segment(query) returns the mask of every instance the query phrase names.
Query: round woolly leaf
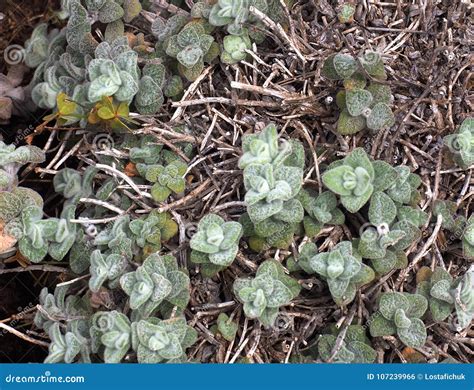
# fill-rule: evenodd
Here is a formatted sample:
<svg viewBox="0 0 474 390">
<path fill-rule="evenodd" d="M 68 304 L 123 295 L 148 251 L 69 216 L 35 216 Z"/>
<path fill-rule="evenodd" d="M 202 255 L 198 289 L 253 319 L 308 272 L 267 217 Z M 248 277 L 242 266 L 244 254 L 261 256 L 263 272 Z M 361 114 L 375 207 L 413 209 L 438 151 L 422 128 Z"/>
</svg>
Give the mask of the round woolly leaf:
<svg viewBox="0 0 474 390">
<path fill-rule="evenodd" d="M 355 59 L 351 55 L 345 54 L 336 54 L 333 59 L 333 65 L 336 72 L 340 78 L 345 79 L 351 77 L 353 73 L 357 70 L 357 63 Z"/>
<path fill-rule="evenodd" d="M 124 11 L 122 7 L 116 2 L 112 0 L 107 0 L 104 5 L 99 12 L 99 21 L 105 24 L 110 23 L 122 18 L 124 15 Z"/>
<path fill-rule="evenodd" d="M 189 46 L 181 50 L 177 55 L 177 59 L 183 66 L 187 68 L 191 68 L 199 62 L 203 55 L 203 52 L 201 48 L 193 46 Z"/>
<path fill-rule="evenodd" d="M 383 80 L 387 78 L 384 67 L 383 61 L 379 53 L 372 51 L 367 51 L 364 55 L 359 57 L 359 59 L 362 65 L 367 72 L 367 73 L 376 78 Z"/>
<path fill-rule="evenodd" d="M 336 342 L 336 336 L 330 335 L 322 335 L 319 340 L 318 345 L 318 351 L 320 356 L 322 360 L 327 361 L 331 358 L 332 352 Z M 354 363 L 355 354 L 346 348 L 346 342 L 342 346 L 334 358 L 334 362 L 343 363 Z"/>
<path fill-rule="evenodd" d="M 393 99 L 390 88 L 388 85 L 386 85 L 378 83 L 371 83 L 366 89 L 371 93 L 373 97 L 373 101 L 376 103 L 384 103 L 388 105 L 391 104 Z"/>
<path fill-rule="evenodd" d="M 398 336 L 403 343 L 409 347 L 416 348 L 421 348 L 425 344 L 427 335 L 425 326 L 423 322 L 417 318 L 413 318 L 411 322 L 410 326 L 406 328 L 399 328 L 397 331 Z"/>
<path fill-rule="evenodd" d="M 183 83 L 181 78 L 177 75 L 172 75 L 174 76 L 170 77 L 165 86 L 163 91 L 165 95 L 165 96 L 174 98 L 181 94 L 183 91 Z"/>
<path fill-rule="evenodd" d="M 136 94 L 138 92 L 139 88 L 138 84 L 131 75 L 124 71 L 120 71 L 121 85 L 117 92 L 114 96 L 118 101 L 125 102 L 130 102 Z"/>
<path fill-rule="evenodd" d="M 359 196 L 341 196 L 341 202 L 343 205 L 349 212 L 354 213 L 358 212 L 367 202 L 372 194 L 373 190 L 373 187 L 370 183 L 367 190 Z"/>
<path fill-rule="evenodd" d="M 363 112 L 369 107 L 373 100 L 373 98 L 370 92 L 366 90 L 362 89 L 354 89 L 346 91 L 346 104 L 348 112 L 352 116 L 357 116 L 362 115 Z"/>
<path fill-rule="evenodd" d="M 232 263 L 236 256 L 238 251 L 238 245 L 235 244 L 228 249 L 224 250 L 219 250 L 219 251 L 215 253 L 209 254 L 209 259 L 213 264 L 221 266 L 228 266 Z"/>
<path fill-rule="evenodd" d="M 152 196 L 153 199 L 158 202 L 162 202 L 166 200 L 171 194 L 171 190 L 164 186 L 158 183 L 155 183 L 152 187 L 150 192 Z"/>
<path fill-rule="evenodd" d="M 347 183 L 347 178 L 351 175 L 355 176 L 353 168 L 346 165 L 342 165 L 337 167 L 330 169 L 323 174 L 322 179 L 325 186 L 333 192 L 339 195 L 344 196 L 348 196 L 352 194 L 352 188 L 347 188 L 346 181 Z"/>
<path fill-rule="evenodd" d="M 201 74 L 204 68 L 204 64 L 201 58 L 194 66 L 190 67 L 186 67 L 181 64 L 178 65 L 178 68 L 181 74 L 189 81 L 195 81 Z"/>
<path fill-rule="evenodd" d="M 105 96 L 112 96 L 120 89 L 120 84 L 113 81 L 113 79 L 106 75 L 102 75 L 97 78 L 91 82 L 88 92 L 88 98 L 90 102 L 97 102 L 101 100 Z"/>
<path fill-rule="evenodd" d="M 394 322 L 398 330 L 399 329 L 405 329 L 411 326 L 411 320 L 406 316 L 405 311 L 401 309 L 397 309 L 394 316 Z"/>
<path fill-rule="evenodd" d="M 340 113 L 337 125 L 337 130 L 340 134 L 345 135 L 351 135 L 356 133 L 362 130 L 366 127 L 366 119 L 361 115 L 355 117 L 350 115 L 346 108 Z"/>
<path fill-rule="evenodd" d="M 377 160 L 372 163 L 372 165 L 374 168 L 374 181 L 373 183 L 375 191 L 384 191 L 391 187 L 396 179 L 398 175 L 396 170 L 389 164 L 384 161 Z"/>
<path fill-rule="evenodd" d="M 408 221 L 404 220 L 398 222 L 393 225 L 392 230 L 397 230 L 401 231 L 405 233 L 405 237 L 404 237 L 394 244 L 394 249 L 403 250 L 407 248 L 414 242 L 421 238 L 421 231 L 414 225 Z"/>
<path fill-rule="evenodd" d="M 374 337 L 389 336 L 395 334 L 397 330 L 393 322 L 385 318 L 380 312 L 375 312 L 371 317 L 369 321 L 369 328 L 371 336 Z"/>
<path fill-rule="evenodd" d="M 237 243 L 242 235 L 242 225 L 237 222 L 230 221 L 225 223 L 222 227 L 224 235 L 224 238 L 221 243 L 220 246 L 221 249 L 228 249 Z"/>
<path fill-rule="evenodd" d="M 139 0 L 124 0 L 123 5 L 124 10 L 124 14 L 123 18 L 126 23 L 130 23 L 133 19 L 139 15 L 142 9 L 142 8 L 141 4 Z"/>
<path fill-rule="evenodd" d="M 279 212 L 274 215 L 274 217 L 285 222 L 290 223 L 298 223 L 302 221 L 304 217 L 304 210 L 300 202 L 296 199 L 291 199 L 288 201 L 284 202 L 282 208 Z"/>
<path fill-rule="evenodd" d="M 125 31 L 125 27 L 123 22 L 121 22 L 123 21 L 119 19 L 115 21 L 108 24 L 107 25 L 104 36 L 107 42 L 112 42 L 119 37 L 123 36 Z M 88 52 L 93 51 L 91 47 L 90 49 L 86 47 L 85 46 L 83 50 L 87 50 Z"/>
<path fill-rule="evenodd" d="M 291 290 L 278 280 L 273 281 L 273 290 L 271 294 L 267 298 L 267 307 L 273 308 L 277 308 L 281 306 L 285 305 L 289 303 L 293 297 Z"/>
<path fill-rule="evenodd" d="M 390 108 L 387 104 L 383 103 L 378 103 L 373 107 L 372 107 L 370 115 L 367 118 L 367 127 L 372 130 L 379 130 L 384 128 L 391 127 L 395 123 L 395 119 L 393 114 Z"/>
<path fill-rule="evenodd" d="M 349 78 L 344 80 L 343 85 L 344 83 L 344 88 L 347 90 L 360 89 L 364 89 L 366 85 L 366 81 L 365 76 L 361 73 L 355 73 Z"/>
<path fill-rule="evenodd" d="M 328 279 L 327 281 L 330 292 L 332 296 L 335 301 L 343 299 L 345 299 L 347 295 L 346 291 L 348 288 L 350 281 L 349 279 Z"/>
<path fill-rule="evenodd" d="M 371 263 L 374 269 L 378 274 L 383 275 L 387 273 L 396 268 L 396 263 L 397 259 L 395 253 L 391 251 L 386 251 L 386 252 L 384 256 L 379 258 L 371 259 Z"/>
<path fill-rule="evenodd" d="M 0 193 L 0 223 L 6 223 L 20 214 L 23 205 L 20 198 L 16 195 L 10 192 L 2 191 Z"/>
<path fill-rule="evenodd" d="M 165 66 L 161 64 L 157 64 L 149 63 L 150 64 L 146 64 L 142 71 L 143 76 L 148 76 L 152 78 L 158 86 L 162 86 L 164 84 L 165 80 L 166 70 Z"/>
<path fill-rule="evenodd" d="M 390 292 L 386 293 L 382 293 L 380 297 L 379 306 L 379 310 L 382 315 L 388 320 L 393 320 L 395 313 L 398 309 L 404 310 L 406 313 L 410 308 L 410 302 L 404 294 L 396 292 Z"/>
<path fill-rule="evenodd" d="M 430 312 L 432 317 L 435 322 L 441 322 L 445 320 L 451 313 L 453 310 L 453 305 L 450 304 L 436 299 L 430 299 L 429 304 Z"/>
<path fill-rule="evenodd" d="M 393 222 L 395 218 L 397 213 L 397 209 L 395 204 L 389 196 L 382 192 L 378 191 L 373 193 L 370 201 L 369 212 L 369 219 L 372 224 L 379 225 L 385 222 L 388 226 Z"/>
<path fill-rule="evenodd" d="M 406 312 L 407 316 L 411 318 L 421 318 L 426 311 L 428 306 L 428 302 L 426 298 L 420 294 L 416 294 L 402 293 L 409 302 L 409 308 Z"/>
<path fill-rule="evenodd" d="M 342 78 L 337 72 L 334 65 L 334 58 L 337 54 L 332 54 L 334 55 L 331 55 L 325 60 L 322 68 L 321 71 L 322 76 L 334 80 L 339 80 Z"/>
<path fill-rule="evenodd" d="M 369 157 L 363 148 L 356 148 L 348 155 L 343 159 L 344 165 L 348 165 L 355 169 L 359 167 L 363 168 L 369 175 L 372 181 L 374 178 L 374 169 L 371 161 Z"/>
<path fill-rule="evenodd" d="M 218 330 L 221 334 L 227 341 L 231 341 L 234 340 L 238 329 L 238 324 L 230 320 L 230 318 L 224 313 L 220 313 L 217 319 Z"/>
<path fill-rule="evenodd" d="M 450 281 L 446 280 L 440 280 L 432 285 L 430 292 L 430 295 L 435 298 L 442 301 L 452 304 L 454 303 L 454 299 L 450 293 L 451 284 Z"/>
</svg>

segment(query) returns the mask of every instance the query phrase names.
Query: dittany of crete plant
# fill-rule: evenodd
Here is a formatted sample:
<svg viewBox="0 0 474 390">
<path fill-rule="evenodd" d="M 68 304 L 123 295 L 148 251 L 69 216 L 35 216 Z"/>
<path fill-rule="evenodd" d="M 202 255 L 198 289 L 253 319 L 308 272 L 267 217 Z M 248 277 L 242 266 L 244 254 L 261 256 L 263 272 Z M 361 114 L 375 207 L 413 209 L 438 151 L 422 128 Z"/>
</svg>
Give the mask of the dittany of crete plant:
<svg viewBox="0 0 474 390">
<path fill-rule="evenodd" d="M 187 361 L 186 350 L 196 342 L 197 337 L 197 333 L 192 327 L 188 326 L 185 319 L 181 317 L 176 317 L 165 320 L 161 320 L 157 318 L 151 318 L 132 323 L 132 348 L 137 354 L 138 363 L 180 363 Z"/>
<path fill-rule="evenodd" d="M 451 292 L 453 285 L 453 278 L 444 268 L 436 267 L 433 272 L 429 267 L 422 267 L 417 273 L 417 293 L 423 295 L 428 300 L 430 313 L 432 318 L 435 322 L 442 322 L 450 315 L 454 307 L 454 298 Z"/>
<path fill-rule="evenodd" d="M 229 35 L 223 38 L 223 46 L 220 58 L 223 63 L 230 64 L 234 64 L 245 59 L 248 55 L 246 51 L 251 49 L 252 43 L 248 35 L 248 31 L 244 31 L 240 36 L 233 35 Z"/>
<path fill-rule="evenodd" d="M 263 25 L 261 21 L 250 11 L 250 7 L 252 7 L 277 23 L 284 23 L 283 17 L 284 13 L 283 8 L 279 0 L 219 0 L 208 4 L 210 2 L 200 1 L 196 2 L 191 11 L 192 18 L 205 18 L 210 25 L 218 27 L 225 27 L 230 36 L 242 36 L 248 33 L 253 41 L 259 43 L 264 40 Z M 285 1 L 288 5 L 292 1 Z"/>
<path fill-rule="evenodd" d="M 115 120 L 119 117 L 128 118 L 128 105 L 133 102 L 137 110 L 142 114 L 153 114 L 157 112 L 164 100 L 163 89 L 171 96 L 176 92 L 176 81 L 168 79 L 168 73 L 163 65 L 145 61 L 142 71 L 138 66 L 138 54 L 130 46 L 127 38 L 124 34 L 122 18 L 129 23 L 141 10 L 140 2 L 136 0 L 128 0 L 120 3 L 110 0 L 87 1 L 84 7 L 79 0 L 70 0 L 63 3 L 63 16 L 69 19 L 67 27 L 50 39 L 46 32 L 48 27 L 42 26 L 33 32 L 32 41 L 38 41 L 37 36 L 41 36 L 42 46 L 41 55 L 33 55 L 35 51 L 32 44 L 31 61 L 27 55 L 27 63 L 36 68 L 35 75 L 31 84 L 33 100 L 38 107 L 53 109 L 57 107 L 57 98 L 62 92 L 77 104 L 76 122 L 80 121 L 82 126 Z M 96 21 L 106 24 L 105 35 L 106 41 L 98 43 L 91 33 L 91 26 Z M 104 104 L 104 98 L 110 98 L 113 109 Z M 50 40 L 47 51 L 44 50 L 44 42 Z M 45 59 L 40 63 L 38 59 Z"/>
<path fill-rule="evenodd" d="M 81 198 L 86 198 L 90 196 L 94 190 L 92 188 L 93 180 L 97 172 L 97 170 L 92 166 L 86 168 L 82 176 L 79 171 L 69 168 L 62 169 L 54 176 L 53 183 L 55 191 L 63 196 L 68 204 L 77 204 Z"/>
<path fill-rule="evenodd" d="M 182 15 L 176 15 L 165 22 L 161 18 L 156 18 L 152 25 L 152 32 L 158 40 L 156 48 L 158 58 L 163 58 L 164 61 L 169 61 L 170 58 L 176 60 L 180 74 L 190 81 L 195 80 L 202 72 L 204 68 L 204 64 L 212 62 L 219 54 L 219 47 L 210 33 L 212 31 L 212 27 L 201 19 L 194 19 L 190 20 Z"/>
<path fill-rule="evenodd" d="M 62 260 L 74 243 L 76 231 L 76 226 L 69 221 L 74 218 L 75 210 L 75 205 L 65 205 L 61 214 L 60 218 L 43 219 L 43 202 L 40 195 L 31 190 L 17 187 L 17 172 L 23 164 L 30 162 L 38 163 L 44 161 L 44 152 L 35 146 L 24 146 L 17 148 L 13 145 L 6 146 L 3 142 L 0 142 L 0 189 L 5 190 L 0 192 L 0 218 L 7 236 L 13 239 L 10 244 L 18 243 L 18 247 L 23 256 L 33 262 L 40 262 L 48 253 L 56 260 Z"/>
<path fill-rule="evenodd" d="M 202 218 L 198 225 L 197 230 L 190 242 L 191 251 L 191 262 L 201 265 L 201 271 L 204 276 L 210 277 L 229 266 L 234 260 L 237 255 L 239 247 L 239 241 L 242 235 L 242 227 L 240 223 L 232 221 L 225 222 L 222 218 L 215 214 L 208 214 Z"/>
<path fill-rule="evenodd" d="M 17 173 L 24 164 L 31 163 L 42 163 L 45 159 L 45 154 L 39 147 L 29 145 L 17 147 L 13 144 L 9 145 L 0 140 L 0 191 L 9 191 L 15 187 L 18 183 Z"/>
<path fill-rule="evenodd" d="M 132 329 L 129 317 L 115 310 L 113 311 L 100 311 L 95 313 L 92 318 L 90 331 L 91 341 L 91 348 L 93 353 L 100 353 L 105 363 L 120 363 L 130 349 L 132 342 Z"/>
<path fill-rule="evenodd" d="M 45 23 L 41 23 L 35 27 L 29 39 L 26 40 L 24 44 L 24 64 L 30 68 L 36 68 L 46 61 L 50 52 L 50 43 L 62 33 L 57 29 L 51 29 L 48 33 L 48 25 Z"/>
<path fill-rule="evenodd" d="M 245 0 L 241 1 L 233 0 L 219 0 L 211 7 L 208 17 L 209 23 L 214 26 L 226 26 L 228 34 L 239 36 L 244 34 L 244 25 L 248 25 L 259 21 L 250 12 L 250 7 L 252 6 L 264 13 L 268 10 L 268 4 L 267 0 Z"/>
<path fill-rule="evenodd" d="M 354 300 L 358 288 L 370 282 L 374 279 L 374 271 L 368 266 L 362 263 L 362 258 L 358 254 L 354 252 L 350 241 L 342 241 L 335 246 L 328 252 L 315 254 L 307 260 L 307 266 L 313 273 L 317 273 L 325 279 L 329 287 L 331 295 L 336 303 L 340 306 L 346 305 Z M 305 262 L 303 259 L 303 267 L 307 268 Z"/>
<path fill-rule="evenodd" d="M 474 118 L 466 118 L 456 132 L 447 136 L 443 140 L 445 145 L 447 145 L 452 155 L 455 162 L 462 168 L 466 169 L 474 163 Z"/>
<path fill-rule="evenodd" d="M 243 219 L 250 219 L 245 224 L 250 225 L 247 232 L 251 239 L 263 242 L 263 244 L 250 243 L 257 251 L 267 243 L 280 247 L 286 247 L 290 244 L 295 230 L 304 217 L 304 209 L 297 197 L 302 185 L 303 175 L 303 169 L 304 159 L 294 159 L 297 163 L 291 166 L 284 163 L 293 163 L 292 152 L 295 148 L 292 143 L 286 142 L 279 145 L 277 131 L 274 124 L 269 124 L 261 133 L 244 136 L 242 142 L 243 154 L 239 161 L 239 167 L 244 169 L 244 185 L 246 190 L 245 199 L 247 206 L 247 216 Z"/>
<path fill-rule="evenodd" d="M 111 286 L 117 286 L 121 276 L 127 272 L 129 263 L 127 257 L 120 253 L 113 253 L 115 252 L 104 254 L 98 249 L 95 249 L 90 256 L 90 272 L 91 276 L 89 280 L 89 289 L 93 292 L 98 292 L 106 280 L 110 280 Z"/>
<path fill-rule="evenodd" d="M 108 226 L 94 235 L 93 245 L 109 249 L 120 248 L 123 252 L 126 251 L 130 257 L 133 250 L 133 236 L 130 231 L 129 227 L 130 219 L 130 215 L 123 215 L 115 220 L 112 226 Z"/>
<path fill-rule="evenodd" d="M 376 359 L 377 355 L 376 351 L 372 348 L 371 344 L 366 334 L 366 327 L 359 325 L 349 325 L 340 349 L 335 355 L 331 361 L 335 363 L 374 363 Z M 339 331 L 335 324 L 329 326 L 328 333 L 320 336 L 318 343 L 318 352 L 321 359 L 326 362 L 331 358 L 333 349 L 335 348 L 337 338 Z"/>
<path fill-rule="evenodd" d="M 157 143 L 156 138 L 152 135 L 144 135 L 138 140 L 138 144 L 130 148 L 129 155 L 131 161 L 136 164 L 138 171 L 143 175 L 145 175 L 147 166 L 158 163 L 160 159 L 160 154 L 163 148 L 162 144 Z M 140 165 L 141 165 L 143 169 L 140 169 Z"/>
<path fill-rule="evenodd" d="M 120 284 L 125 293 L 129 296 L 129 304 L 131 309 L 137 311 L 137 318 L 147 318 L 165 302 L 166 302 L 183 310 L 187 305 L 189 300 L 189 285 L 190 281 L 188 275 L 183 271 L 179 269 L 176 259 L 170 255 L 160 256 L 157 254 L 152 254 L 134 271 L 128 273 L 120 277 Z"/>
<path fill-rule="evenodd" d="M 49 353 L 43 363 L 71 363 L 75 361 L 78 355 L 79 357 L 79 362 L 86 363 L 90 363 L 90 352 L 85 338 L 77 332 L 71 331 L 67 331 L 64 335 L 61 331 L 60 324 L 56 322 L 49 329 L 48 334 L 51 341 L 48 348 L 49 349 Z"/>
<path fill-rule="evenodd" d="M 67 329 L 70 330 L 77 328 L 82 330 L 87 327 L 87 319 L 91 313 L 90 303 L 87 298 L 74 295 L 70 295 L 66 296 L 68 292 L 68 285 L 63 286 L 57 286 L 52 294 L 48 292 L 48 288 L 43 288 L 40 293 L 39 298 L 39 304 L 41 309 L 37 311 L 34 320 L 34 324 L 39 328 L 48 331 L 53 324 L 62 321 L 66 321 Z"/>
<path fill-rule="evenodd" d="M 11 220 L 5 227 L 5 231 L 12 236 L 18 241 L 18 248 L 22 255 L 32 262 L 36 263 L 42 261 L 48 253 L 54 260 L 61 261 L 67 254 L 74 243 L 76 235 L 77 226 L 69 221 L 74 218 L 75 210 L 75 205 L 65 205 L 60 218 L 56 218 L 42 219 L 43 215 L 43 209 L 35 205 L 24 207 L 19 216 Z"/>
<path fill-rule="evenodd" d="M 130 23 L 141 12 L 142 8 L 141 4 L 139 0 L 85 0 L 81 3 L 86 7 L 79 7 L 81 1 L 71 0 L 63 0 L 61 3 L 61 9 L 60 17 L 64 19 L 68 18 L 80 20 L 78 14 L 84 14 L 94 22 L 99 22 L 107 25 L 105 32 L 105 38 L 108 40 L 114 37 L 118 34 L 123 35 L 124 31 L 124 23 Z M 75 33 L 79 35 L 83 35 L 91 31 L 87 27 L 80 24 L 77 27 L 77 22 L 70 25 L 71 34 Z M 75 38 L 71 37 L 69 39 L 73 42 L 79 41 L 79 37 Z"/>
<path fill-rule="evenodd" d="M 408 166 L 402 165 L 394 167 L 397 175 L 396 180 L 386 190 L 386 192 L 394 202 L 402 204 L 416 205 L 420 201 L 420 196 L 418 189 L 421 184 L 421 178 L 417 175 L 411 172 Z"/>
<path fill-rule="evenodd" d="M 392 292 L 387 292 L 380 295 L 378 303 L 378 310 L 370 317 L 370 333 L 372 337 L 390 336 L 396 334 L 405 345 L 412 348 L 420 348 L 425 344 L 427 335 L 425 325 L 421 319 L 427 310 L 428 305 L 428 301 L 423 295 L 406 293 Z"/>
<path fill-rule="evenodd" d="M 337 104 L 341 110 L 337 126 L 338 132 L 344 135 L 354 134 L 365 128 L 375 131 L 390 127 L 394 124 L 394 116 L 390 107 L 393 99 L 388 85 L 378 82 L 386 79 L 383 61 L 379 53 L 368 51 L 356 59 L 348 54 L 338 53 L 327 58 L 322 69 L 322 75 L 333 80 L 343 80 L 345 90 L 339 92 L 336 99 Z M 372 80 L 367 87 L 367 74 Z"/>
<path fill-rule="evenodd" d="M 157 252 L 161 249 L 161 244 L 168 241 L 178 233 L 178 226 L 169 213 L 165 212 L 161 213 L 156 209 L 145 216 L 131 221 L 129 225 L 129 228 L 135 237 L 135 241 L 137 246 L 143 249 L 144 254 L 148 255 L 152 253 Z"/>
<path fill-rule="evenodd" d="M 158 164 L 151 165 L 146 168 L 145 179 L 153 184 L 151 191 L 152 198 L 157 202 L 164 202 L 172 193 L 179 194 L 184 192 L 186 183 L 184 176 L 187 170 L 187 164 L 180 159 L 176 159 L 165 166 Z"/>
<path fill-rule="evenodd" d="M 14 225 L 19 225 L 19 220 L 23 210 L 29 207 L 39 207 L 42 211 L 43 205 L 43 199 L 38 193 L 31 189 L 18 186 L 18 172 L 22 166 L 28 163 L 40 163 L 44 161 L 45 157 L 44 152 L 40 149 L 34 146 L 22 146 L 17 148 L 15 145 L 7 145 L 0 140 L 0 256 L 4 257 L 13 254 L 19 235 L 19 231 L 13 232 L 8 230 Z M 5 227 L 9 225 L 9 229 Z"/>
<path fill-rule="evenodd" d="M 281 264 L 274 260 L 267 260 L 259 266 L 255 278 L 239 278 L 235 280 L 233 287 L 234 292 L 238 300 L 243 303 L 244 312 L 247 318 L 254 319 L 258 319 L 263 325 L 268 327 L 273 325 L 278 314 L 279 308 L 288 304 L 299 294 L 301 288 L 296 280 L 285 274 L 285 270 Z"/>
<path fill-rule="evenodd" d="M 421 232 L 419 227 L 426 223 L 428 219 L 428 215 L 422 211 L 408 206 L 397 205 L 385 192 L 378 191 L 373 193 L 370 202 L 368 214 L 370 226 L 361 233 L 360 239 L 354 241 L 359 253 L 363 258 L 370 259 L 374 269 L 380 274 L 384 274 L 394 269 L 400 269 L 405 267 L 407 263 L 407 259 L 403 250 L 410 246 L 413 242 L 421 237 Z"/>
<path fill-rule="evenodd" d="M 338 207 L 338 201 L 336 195 L 329 191 L 325 191 L 317 195 L 315 191 L 303 189 L 301 189 L 298 195 L 298 198 L 306 212 L 303 221 L 305 233 L 308 237 L 315 237 L 325 225 L 341 225 L 345 222 L 345 217 L 342 211 Z"/>
<path fill-rule="evenodd" d="M 339 196 L 342 204 L 349 212 L 354 213 L 358 211 L 365 205 L 372 195 L 374 188 L 389 185 L 383 179 L 379 185 L 375 180 L 376 174 L 373 164 L 364 150 L 360 148 L 356 148 L 342 160 L 340 160 L 330 165 L 328 170 L 322 175 L 322 181 L 327 188 Z"/>
<path fill-rule="evenodd" d="M 354 240 L 354 245 L 359 253 L 363 258 L 370 259 L 375 270 L 380 274 L 384 274 L 395 268 L 403 268 L 406 264 L 407 260 L 403 251 L 421 236 L 421 232 L 419 228 L 427 222 L 428 218 L 427 214 L 415 207 L 420 197 L 418 190 L 421 180 L 418 175 L 411 173 L 407 166 L 401 166 L 393 167 L 383 161 L 372 161 L 362 148 L 357 148 L 343 159 L 330 164 L 322 178 L 323 184 L 339 196 L 342 204 L 351 213 L 358 212 L 370 199 L 370 204 L 368 212 L 369 227 L 362 232 L 360 239 Z"/>
<path fill-rule="evenodd" d="M 88 341 L 89 335 L 89 327 L 88 320 L 91 314 L 90 302 L 86 298 L 73 295 L 66 296 L 68 290 L 68 286 L 60 286 L 55 289 L 54 294 L 50 294 L 46 287 L 41 291 L 39 299 L 40 310 L 35 315 L 34 322 L 37 327 L 45 330 L 48 334 L 51 340 L 49 347 L 49 353 L 44 363 L 70 363 L 76 360 L 86 363 L 90 363 L 90 346 Z"/>
<path fill-rule="evenodd" d="M 238 329 L 238 324 L 231 319 L 228 315 L 224 313 L 220 313 L 217 319 L 217 329 L 224 339 L 230 342 L 234 340 L 236 336 Z"/>
<path fill-rule="evenodd" d="M 308 274 L 312 274 L 315 272 L 310 265 L 310 259 L 318 254 L 318 250 L 317 245 L 313 242 L 305 242 L 301 247 L 297 256 L 290 256 L 286 261 L 286 268 L 291 272 L 296 272 L 303 271 Z"/>
</svg>

